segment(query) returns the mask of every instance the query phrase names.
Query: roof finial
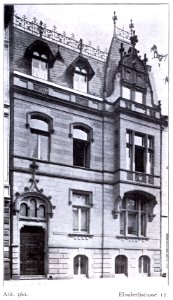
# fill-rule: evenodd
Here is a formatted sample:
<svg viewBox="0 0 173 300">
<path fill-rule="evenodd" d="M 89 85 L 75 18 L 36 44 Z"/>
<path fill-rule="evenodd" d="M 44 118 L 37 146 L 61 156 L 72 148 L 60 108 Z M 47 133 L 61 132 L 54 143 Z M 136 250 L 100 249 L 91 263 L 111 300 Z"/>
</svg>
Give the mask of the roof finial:
<svg viewBox="0 0 173 300">
<path fill-rule="evenodd" d="M 79 41 L 79 46 L 78 46 L 80 51 L 79 55 L 83 54 L 82 53 L 83 45 L 83 40 L 81 38 Z"/>
<path fill-rule="evenodd" d="M 116 22 L 118 18 L 117 19 L 116 12 L 114 10 L 114 14 L 112 18 L 113 19 L 114 29 L 114 34 L 116 34 Z"/>
<path fill-rule="evenodd" d="M 129 26 L 131 33 L 131 37 L 133 35 L 133 31 L 134 25 L 132 21 L 132 20 L 131 18 Z"/>
<path fill-rule="evenodd" d="M 135 35 L 135 30 L 133 30 L 134 26 L 133 21 L 132 23 L 132 19 L 130 22 L 131 22 L 129 26 L 131 33 L 131 35 L 130 40 L 133 47 L 133 49 L 138 41 L 137 35 Z"/>
</svg>

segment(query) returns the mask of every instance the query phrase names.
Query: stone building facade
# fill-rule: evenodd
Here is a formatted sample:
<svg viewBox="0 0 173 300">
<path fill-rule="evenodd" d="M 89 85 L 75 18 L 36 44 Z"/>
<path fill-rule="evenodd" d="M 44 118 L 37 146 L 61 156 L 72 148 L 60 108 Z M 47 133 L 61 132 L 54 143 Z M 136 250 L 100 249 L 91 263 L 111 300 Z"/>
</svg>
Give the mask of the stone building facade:
<svg viewBox="0 0 173 300">
<path fill-rule="evenodd" d="M 114 32 L 108 54 L 76 40 L 59 34 L 55 31 L 44 28 L 42 22 L 29 21 L 16 15 L 6 19 L 6 30 L 8 36 L 5 46 L 6 66 L 9 85 L 6 87 L 7 99 L 4 104 L 10 116 L 9 193 L 5 199 L 4 212 L 5 219 L 4 232 L 5 278 L 21 279 L 46 278 L 50 279 L 84 277 L 113 277 L 122 274 L 129 276 L 161 276 L 161 221 L 160 217 L 161 201 L 161 140 L 165 120 L 161 113 L 160 104 L 156 102 L 151 67 L 147 65 L 147 57 L 141 58 L 136 49 L 137 37 L 133 29 L 133 23 L 130 24 L 130 33 L 116 28 L 116 16 L 114 15 Z"/>
</svg>

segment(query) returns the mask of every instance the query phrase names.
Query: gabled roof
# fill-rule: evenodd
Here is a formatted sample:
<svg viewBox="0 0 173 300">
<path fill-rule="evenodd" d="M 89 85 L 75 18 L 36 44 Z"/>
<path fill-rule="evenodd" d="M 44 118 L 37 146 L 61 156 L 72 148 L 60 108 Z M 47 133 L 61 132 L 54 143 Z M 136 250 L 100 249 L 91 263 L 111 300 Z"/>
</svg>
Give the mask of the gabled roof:
<svg viewBox="0 0 173 300">
<path fill-rule="evenodd" d="M 38 39 L 34 41 L 31 45 L 27 47 L 25 53 L 25 57 L 30 57 L 28 58 L 32 57 L 34 51 L 36 51 L 40 53 L 41 54 L 46 54 L 48 58 L 48 63 L 50 68 L 52 68 L 56 58 L 54 56 L 47 43 L 39 39 Z"/>
<path fill-rule="evenodd" d="M 94 70 L 93 69 L 88 60 L 84 57 L 83 56 L 81 53 L 70 65 L 67 70 L 67 72 L 72 73 L 74 72 L 76 67 L 79 67 L 81 69 L 85 69 L 87 73 L 88 79 L 89 80 L 93 79 L 92 78 L 95 74 Z"/>
</svg>

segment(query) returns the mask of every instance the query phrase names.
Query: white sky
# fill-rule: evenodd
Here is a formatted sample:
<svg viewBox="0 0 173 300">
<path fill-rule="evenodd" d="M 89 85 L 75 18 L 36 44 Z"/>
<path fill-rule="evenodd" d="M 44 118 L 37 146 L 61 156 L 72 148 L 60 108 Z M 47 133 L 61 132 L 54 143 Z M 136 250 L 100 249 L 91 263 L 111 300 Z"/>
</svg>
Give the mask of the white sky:
<svg viewBox="0 0 173 300">
<path fill-rule="evenodd" d="M 22 4 L 15 5 L 15 12 L 20 16 L 26 15 L 29 20 L 33 20 L 33 17 L 36 17 L 38 21 L 42 20 L 46 24 L 48 28 L 52 29 L 54 24 L 56 26 L 59 33 L 66 32 L 67 36 L 71 36 L 73 32 L 78 41 L 81 37 L 84 43 L 91 41 L 93 46 L 95 47 L 99 46 L 101 50 L 109 49 L 110 44 L 113 32 L 113 24 L 112 17 L 115 10 L 118 18 L 117 27 L 123 28 L 128 31 L 131 18 L 135 26 L 135 30 L 139 41 L 136 47 L 142 56 L 146 53 L 149 60 L 148 64 L 152 65 L 159 100 L 162 100 L 162 113 L 167 115 L 168 93 L 168 84 L 164 83 L 165 76 L 168 75 L 168 59 L 164 62 L 162 62 L 160 67 L 158 67 L 158 60 L 152 58 L 153 54 L 149 51 L 154 44 L 157 45 L 159 54 L 168 54 L 168 5 L 164 4 L 140 4 L 136 5 L 128 4 L 81 4 L 53 4 L 49 5 L 41 3 L 41 4 L 20 5 Z"/>
</svg>

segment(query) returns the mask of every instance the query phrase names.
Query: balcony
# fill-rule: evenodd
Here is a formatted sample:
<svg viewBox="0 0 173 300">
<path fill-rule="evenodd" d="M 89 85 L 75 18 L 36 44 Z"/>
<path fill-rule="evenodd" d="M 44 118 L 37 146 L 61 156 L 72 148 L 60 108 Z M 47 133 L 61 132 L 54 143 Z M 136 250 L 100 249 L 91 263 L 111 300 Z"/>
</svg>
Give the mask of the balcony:
<svg viewBox="0 0 173 300">
<path fill-rule="evenodd" d="M 158 106 L 156 106 L 155 110 L 151 105 L 151 107 L 144 104 L 142 104 L 129 100 L 125 99 L 121 97 L 119 97 L 114 104 L 114 110 L 116 113 L 116 110 L 121 109 L 128 112 L 138 113 L 138 114 L 152 118 L 160 120 L 160 111 Z"/>
</svg>

